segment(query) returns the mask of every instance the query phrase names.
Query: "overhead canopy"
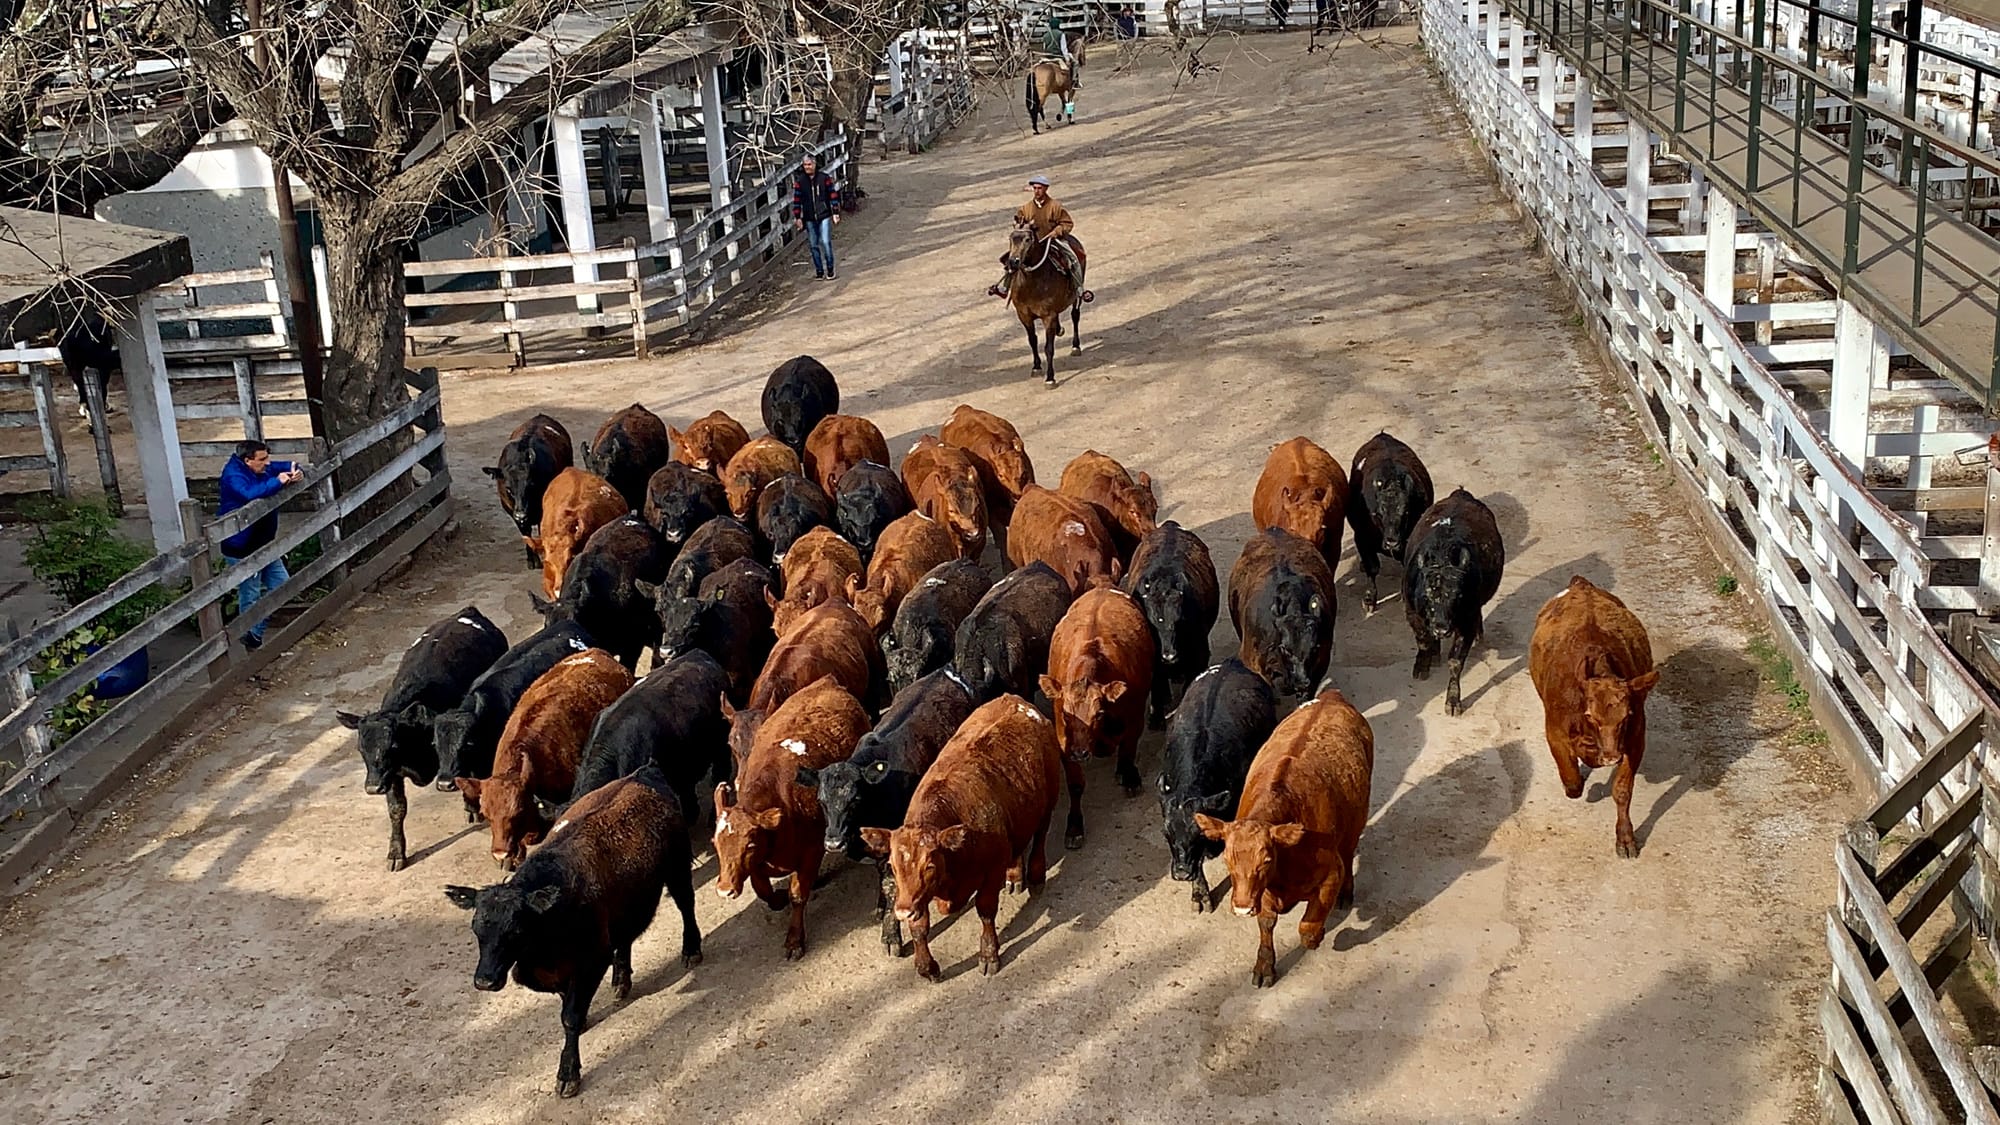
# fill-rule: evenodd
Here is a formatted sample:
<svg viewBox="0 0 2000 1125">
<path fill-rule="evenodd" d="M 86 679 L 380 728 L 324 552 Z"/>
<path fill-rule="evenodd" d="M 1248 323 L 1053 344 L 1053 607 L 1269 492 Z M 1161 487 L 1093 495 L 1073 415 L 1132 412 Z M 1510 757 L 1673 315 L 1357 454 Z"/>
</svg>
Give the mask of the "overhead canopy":
<svg viewBox="0 0 2000 1125">
<path fill-rule="evenodd" d="M 0 346 L 34 339 L 63 326 L 81 307 L 107 300 L 127 299 L 176 280 L 192 271 L 191 251 L 186 235 L 9 207 L 0 207 Z"/>
</svg>

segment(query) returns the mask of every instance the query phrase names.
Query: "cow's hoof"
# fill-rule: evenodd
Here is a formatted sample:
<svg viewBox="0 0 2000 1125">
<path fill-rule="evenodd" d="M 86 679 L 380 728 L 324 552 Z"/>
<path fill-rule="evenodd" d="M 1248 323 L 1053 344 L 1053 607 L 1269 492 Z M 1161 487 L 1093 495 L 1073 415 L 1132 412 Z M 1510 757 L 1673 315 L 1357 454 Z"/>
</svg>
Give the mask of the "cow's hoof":
<svg viewBox="0 0 2000 1125">
<path fill-rule="evenodd" d="M 1057 385 L 1056 380 L 1052 373 L 1045 378 L 1045 386 L 1050 389 L 1054 389 Z"/>
<path fill-rule="evenodd" d="M 805 953 L 805 947 L 802 943 L 797 945 L 789 944 L 785 947 L 784 956 L 787 961 L 798 961 L 803 960 Z"/>
<path fill-rule="evenodd" d="M 575 1098 L 580 1092 L 580 1080 L 571 1078 L 558 1080 L 557 1095 L 561 1098 Z"/>
<path fill-rule="evenodd" d="M 387 860 L 387 870 L 392 873 L 402 871 L 407 865 L 407 859 L 404 855 L 398 854 L 391 854 Z"/>
<path fill-rule="evenodd" d="M 1067 850 L 1077 850 L 1083 847 L 1085 842 L 1085 835 L 1081 832 L 1065 834 L 1065 846 Z"/>
<path fill-rule="evenodd" d="M 1190 896 L 1196 915 L 1209 912 L 1211 905 L 1208 894 L 1197 892 Z"/>
<path fill-rule="evenodd" d="M 1639 857 L 1639 847 L 1635 838 L 1629 836 L 1621 835 L 1617 841 L 1616 852 L 1619 858 L 1628 859 L 1635 859 Z"/>
<path fill-rule="evenodd" d="M 930 957 L 925 957 L 916 964 L 917 973 L 922 978 L 934 982 L 942 981 L 941 967 L 935 959 Z"/>
<path fill-rule="evenodd" d="M 684 969 L 692 969 L 702 964 L 704 959 L 703 954 L 699 952 L 683 953 L 682 960 Z"/>
<path fill-rule="evenodd" d="M 989 976 L 996 975 L 1000 970 L 1000 961 L 998 956 L 990 959 L 984 958 L 981 959 L 981 971 L 983 976 Z"/>
<path fill-rule="evenodd" d="M 1268 966 L 1260 964 L 1253 971 L 1253 987 L 1259 988 L 1274 987 L 1277 979 L 1274 965 Z"/>
</svg>

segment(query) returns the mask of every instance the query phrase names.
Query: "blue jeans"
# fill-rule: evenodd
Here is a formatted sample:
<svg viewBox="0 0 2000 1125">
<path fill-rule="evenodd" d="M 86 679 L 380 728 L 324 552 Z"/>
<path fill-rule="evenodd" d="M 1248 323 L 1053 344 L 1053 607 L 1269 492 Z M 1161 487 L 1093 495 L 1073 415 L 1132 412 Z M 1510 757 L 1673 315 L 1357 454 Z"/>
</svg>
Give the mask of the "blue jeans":
<svg viewBox="0 0 2000 1125">
<path fill-rule="evenodd" d="M 817 220 L 809 220 L 804 223 L 811 256 L 816 273 L 834 273 L 834 257 L 831 242 L 832 218 L 828 216 Z"/>
<path fill-rule="evenodd" d="M 237 612 L 239 616 L 247 613 L 254 604 L 263 597 L 278 590 L 290 577 L 282 557 L 252 573 L 237 588 Z M 249 629 L 246 635 L 262 641 L 268 618 Z M 228 566 L 240 565 L 241 560 L 227 559 Z"/>
</svg>

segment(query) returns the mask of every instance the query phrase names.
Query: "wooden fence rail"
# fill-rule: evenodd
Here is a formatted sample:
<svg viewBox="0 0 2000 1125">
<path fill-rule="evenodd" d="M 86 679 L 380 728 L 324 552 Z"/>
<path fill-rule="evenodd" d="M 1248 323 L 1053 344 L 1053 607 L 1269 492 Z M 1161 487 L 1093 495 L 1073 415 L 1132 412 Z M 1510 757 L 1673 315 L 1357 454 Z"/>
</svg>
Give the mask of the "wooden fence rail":
<svg viewBox="0 0 2000 1125">
<path fill-rule="evenodd" d="M 396 411 L 317 456 L 300 484 L 210 521 L 193 500 L 182 506 L 187 542 L 150 560 L 99 595 L 20 634 L 12 620 L 0 656 L 0 684 L 10 688 L 0 699 L 0 748 L 19 743 L 26 754 L 0 785 L 0 817 L 38 803 L 58 777 L 135 723 L 157 728 L 212 698 L 237 676 L 268 661 L 434 534 L 452 514 L 436 373 L 429 369 L 407 376 L 415 395 Z M 46 726 L 50 711 L 126 658 L 192 621 L 200 642 L 67 741 L 55 742 Z M 149 587 L 178 581 L 185 571 L 191 587 L 139 625 L 40 687 L 33 686 L 28 666 L 51 645 Z M 248 570 L 265 567 L 317 535 L 322 551 L 276 591 L 265 595 L 223 627 L 220 609 Z M 300 518 L 284 522 L 273 541 L 227 568 L 221 554 L 221 541 L 297 500 L 303 493 L 314 497 L 314 508 Z M 239 646 L 246 632 L 329 577 L 334 589 L 251 654 Z M 395 455 L 360 484 L 335 496 L 334 477 L 350 460 L 386 447 Z M 350 520 L 420 467 L 426 471 L 419 483 L 360 528 Z M 181 690 L 206 675 L 207 690 L 191 693 Z M 373 552 L 365 568 L 351 566 L 362 551 Z"/>
</svg>

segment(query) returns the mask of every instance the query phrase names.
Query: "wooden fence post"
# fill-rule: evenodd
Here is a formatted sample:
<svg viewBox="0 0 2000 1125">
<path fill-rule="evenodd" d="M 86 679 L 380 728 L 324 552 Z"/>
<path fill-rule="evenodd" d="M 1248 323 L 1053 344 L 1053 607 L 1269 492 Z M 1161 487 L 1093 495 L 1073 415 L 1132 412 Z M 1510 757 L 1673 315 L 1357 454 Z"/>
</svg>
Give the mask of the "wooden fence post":
<svg viewBox="0 0 2000 1125">
<path fill-rule="evenodd" d="M 439 371 L 433 367 L 424 367 L 413 373 L 409 380 L 410 385 L 418 389 L 419 393 L 425 393 L 439 386 Z M 442 428 L 444 424 L 440 405 L 432 407 L 417 417 L 414 424 L 428 434 Z M 438 449 L 427 455 L 419 462 L 433 478 L 447 473 L 445 452 L 441 444 Z"/>
<path fill-rule="evenodd" d="M 232 361 L 233 375 L 243 422 L 244 438 L 251 440 L 264 440 L 254 376 L 254 367 L 251 359 L 238 357 Z"/>
<path fill-rule="evenodd" d="M 90 425 L 106 504 L 115 515 L 123 517 L 125 510 L 115 459 L 109 434 L 108 413 L 104 389 L 98 380 L 86 378 L 83 382 Z"/>
<path fill-rule="evenodd" d="M 217 563 L 217 544 L 207 543 L 204 549 L 190 554 L 188 566 L 189 578 L 194 588 L 202 587 L 224 564 Z M 202 502 L 188 498 L 178 504 L 184 542 L 191 544 L 201 543 L 204 538 L 203 526 L 204 512 Z M 224 631 L 224 626 L 219 598 L 200 607 L 197 612 L 199 635 L 205 643 Z M 226 646 L 220 661 L 226 667 L 234 662 L 236 655 L 234 646 Z M 215 665 L 210 663 L 208 679 L 214 680 Z"/>
<path fill-rule="evenodd" d="M 38 422 L 49 470 L 51 490 L 58 498 L 69 499 L 68 467 L 61 436 L 59 416 L 52 382 L 46 363 L 24 364 L 30 381 Z M 95 382 L 86 373 L 80 381 L 87 384 Z"/>
<path fill-rule="evenodd" d="M 633 327 L 633 342 L 635 358 L 643 360 L 649 358 L 649 348 L 645 299 L 636 240 L 628 235 L 622 242 L 623 247 L 631 257 L 628 267 L 628 277 Z"/>
<path fill-rule="evenodd" d="M 313 488 L 316 507 L 322 510 L 331 509 L 337 503 L 336 478 L 338 473 L 330 473 Z M 339 520 L 332 520 L 319 533 L 322 554 L 331 554 L 341 541 L 343 533 Z M 314 437 L 311 442 L 309 457 L 314 465 L 324 464 L 331 461 L 333 455 L 330 443 L 323 437 Z M 331 569 L 328 579 L 335 590 L 346 583 L 349 567 L 343 562 Z"/>
<path fill-rule="evenodd" d="M 4 690 L 10 712 L 30 704 L 36 696 L 31 671 L 25 661 L 0 676 L 0 690 Z M 53 749 L 53 739 L 44 717 L 43 721 L 33 724 L 24 731 L 20 738 L 25 761 L 14 764 L 18 769 L 46 757 Z M 5 640 L 10 647 L 21 636 L 15 619 L 10 616 L 5 623 Z M 42 793 L 38 791 L 36 797 L 37 807 L 43 803 Z"/>
</svg>

